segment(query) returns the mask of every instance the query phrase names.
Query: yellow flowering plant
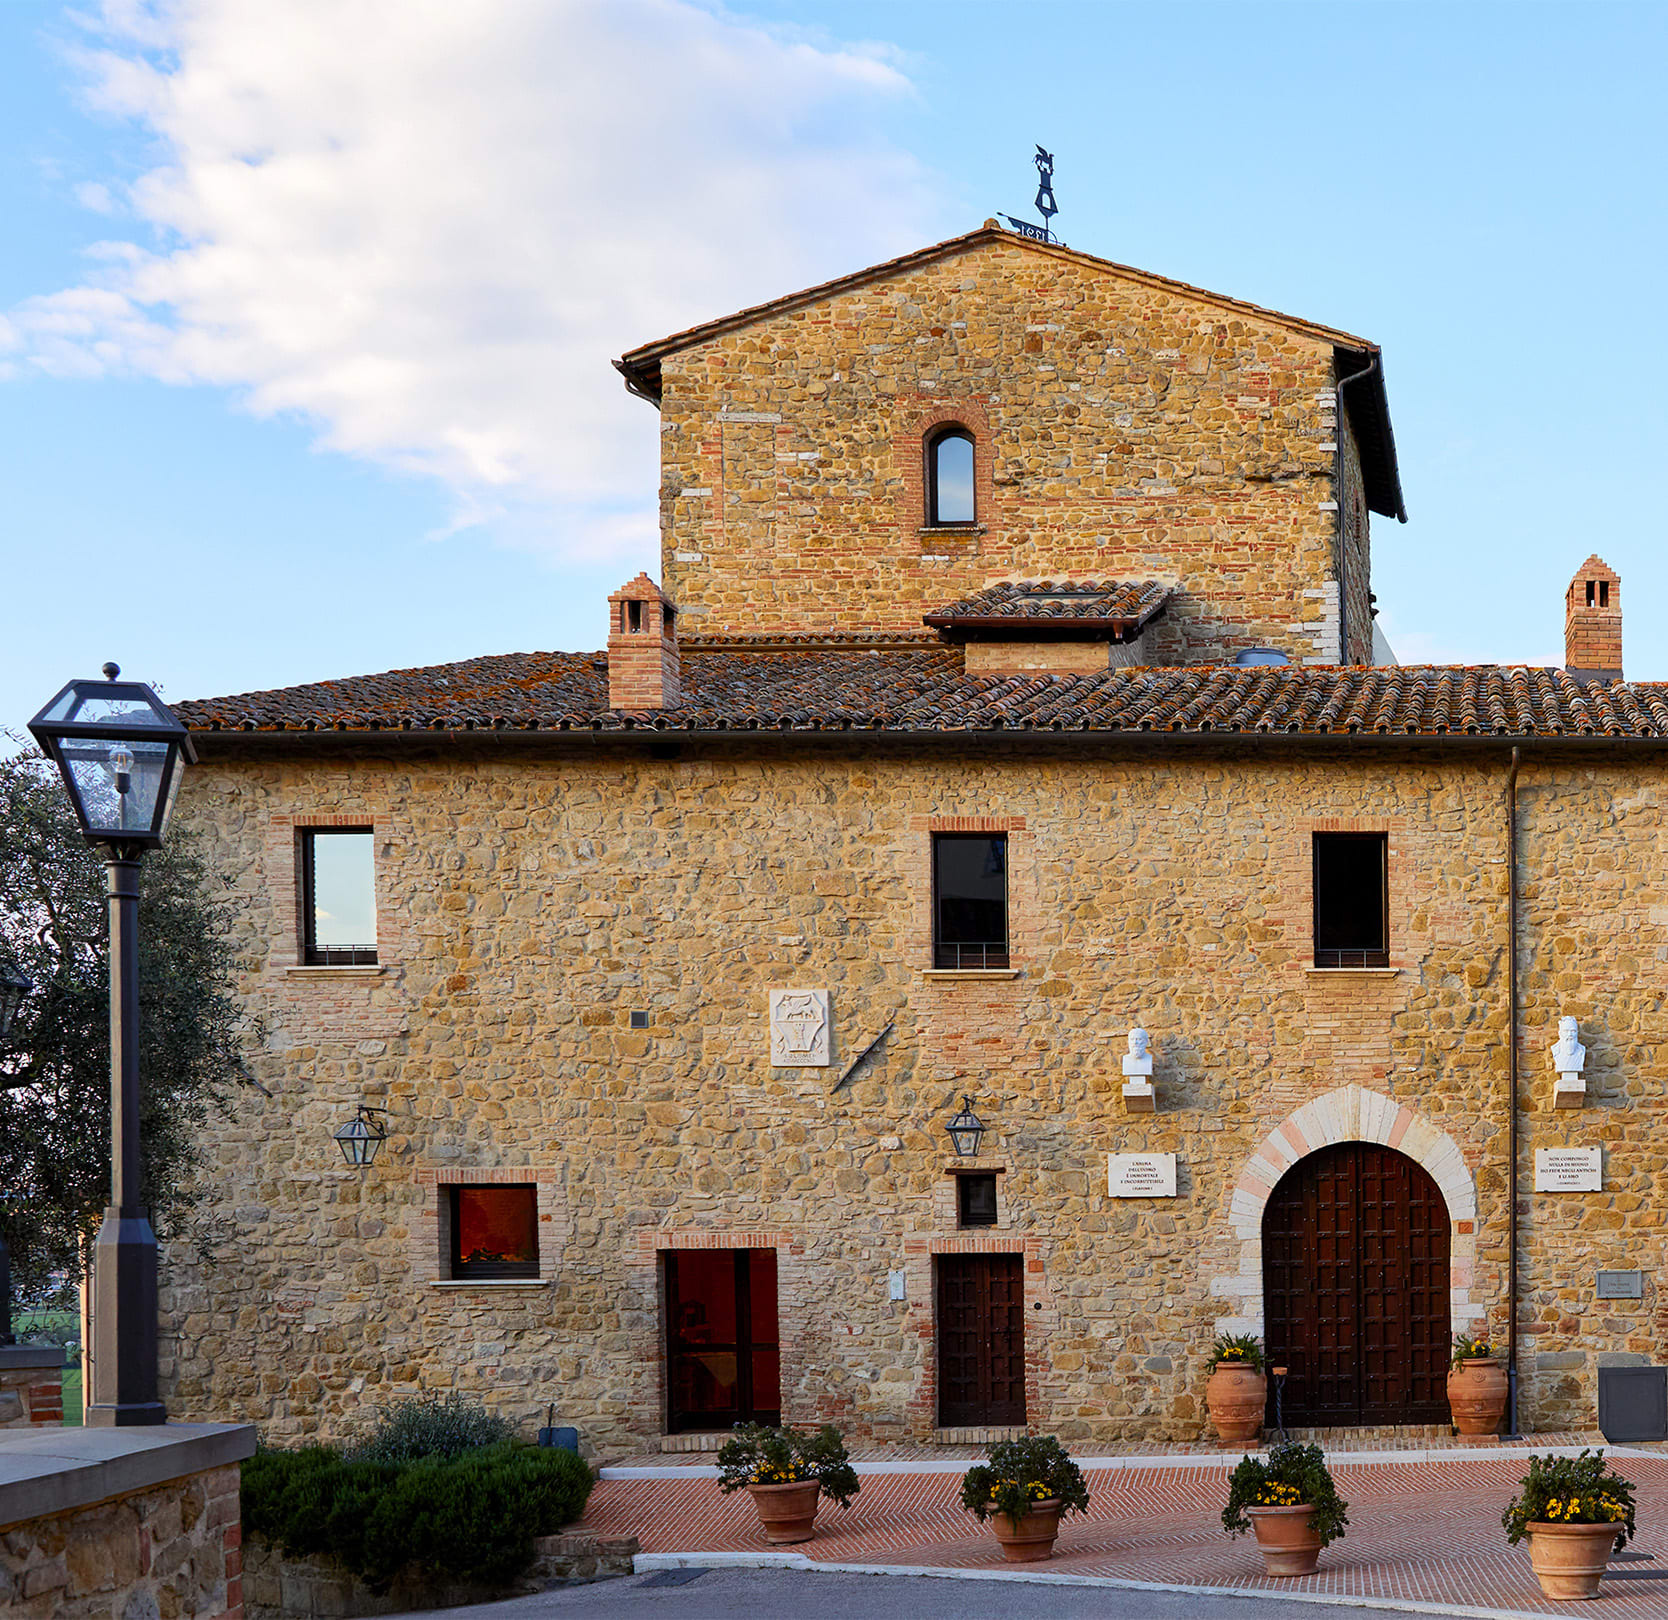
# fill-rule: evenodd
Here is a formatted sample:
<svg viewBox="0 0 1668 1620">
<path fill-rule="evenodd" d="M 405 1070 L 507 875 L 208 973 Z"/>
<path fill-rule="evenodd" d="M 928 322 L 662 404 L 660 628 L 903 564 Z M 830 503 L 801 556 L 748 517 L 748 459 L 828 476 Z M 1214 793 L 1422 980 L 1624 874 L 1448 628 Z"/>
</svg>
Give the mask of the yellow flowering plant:
<svg viewBox="0 0 1668 1620">
<path fill-rule="evenodd" d="M 1501 1516 L 1510 1543 L 1516 1544 L 1537 1524 L 1614 1524 L 1617 1532 L 1615 1547 L 1621 1548 L 1635 1533 L 1635 1508 L 1632 1483 L 1605 1466 L 1603 1451 L 1584 1450 L 1576 1457 L 1530 1456 L 1528 1473 L 1522 1478 L 1520 1491 Z"/>
<path fill-rule="evenodd" d="M 1488 1358 L 1493 1354 L 1487 1336 L 1474 1337 L 1462 1331 L 1454 1334 L 1451 1360 L 1453 1368 L 1458 1368 L 1467 1359 Z"/>
<path fill-rule="evenodd" d="M 718 1454 L 720 1489 L 724 1494 L 755 1485 L 789 1484 L 817 1480 L 823 1494 L 846 1508 L 861 1488 L 839 1429 L 827 1423 L 814 1433 L 788 1426 L 738 1425 Z"/>
<path fill-rule="evenodd" d="M 1059 1500 L 1062 1514 L 1086 1512 L 1090 1495 L 1080 1469 L 1054 1436 L 1027 1436 L 1019 1440 L 994 1443 L 987 1448 L 987 1461 L 968 1470 L 963 1480 L 962 1505 L 983 1522 L 995 1514 L 1017 1521 L 1039 1502 Z"/>
<path fill-rule="evenodd" d="M 1253 1334 L 1219 1336 L 1213 1343 L 1209 1367 L 1213 1370 L 1219 1365 L 1242 1365 L 1260 1371 L 1264 1364 L 1263 1350 L 1260 1341 Z"/>
<path fill-rule="evenodd" d="M 1314 1510 L 1310 1522 L 1324 1546 L 1346 1534 L 1348 1503 L 1339 1497 L 1320 1447 L 1287 1442 L 1271 1446 L 1266 1460 L 1246 1454 L 1230 1477 L 1229 1501 L 1221 1516 L 1224 1529 L 1231 1535 L 1241 1534 L 1253 1527 L 1247 1508 L 1309 1506 Z"/>
</svg>

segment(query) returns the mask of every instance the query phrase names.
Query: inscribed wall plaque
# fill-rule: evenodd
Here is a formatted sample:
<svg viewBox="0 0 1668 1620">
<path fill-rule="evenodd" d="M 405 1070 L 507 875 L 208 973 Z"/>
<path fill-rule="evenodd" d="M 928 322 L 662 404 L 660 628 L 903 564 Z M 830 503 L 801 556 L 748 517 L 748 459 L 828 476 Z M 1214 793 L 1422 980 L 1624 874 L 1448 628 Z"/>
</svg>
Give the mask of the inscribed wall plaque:
<svg viewBox="0 0 1668 1620">
<path fill-rule="evenodd" d="M 1172 1153 L 1114 1153 L 1109 1155 L 1109 1196 L 1116 1198 L 1176 1197 L 1176 1155 Z"/>
<path fill-rule="evenodd" d="M 1573 1192 L 1602 1190 L 1602 1148 L 1588 1148 L 1535 1149 L 1534 1189 L 1538 1192 Z"/>
<path fill-rule="evenodd" d="M 770 1059 L 773 1066 L 826 1066 L 830 1064 L 829 992 L 825 989 L 774 989 L 769 991 Z"/>
<path fill-rule="evenodd" d="M 1599 1270 L 1596 1275 L 1596 1297 L 1601 1300 L 1624 1299 L 1643 1299 L 1643 1274 L 1639 1271 L 1613 1271 Z"/>
</svg>

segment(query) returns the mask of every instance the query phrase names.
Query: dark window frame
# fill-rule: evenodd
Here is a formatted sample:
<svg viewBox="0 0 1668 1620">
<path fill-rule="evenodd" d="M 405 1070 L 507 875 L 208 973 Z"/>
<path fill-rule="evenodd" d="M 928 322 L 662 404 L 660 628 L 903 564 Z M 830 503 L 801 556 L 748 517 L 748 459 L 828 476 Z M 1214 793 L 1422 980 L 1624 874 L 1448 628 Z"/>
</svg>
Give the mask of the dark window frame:
<svg viewBox="0 0 1668 1620">
<path fill-rule="evenodd" d="M 968 528 L 977 523 L 979 511 L 977 479 L 978 457 L 977 440 L 971 429 L 957 421 L 941 425 L 932 432 L 925 443 L 925 473 L 926 495 L 925 526 L 935 528 Z M 972 515 L 964 519 L 944 520 L 939 515 L 939 488 L 938 457 L 940 448 L 950 439 L 963 439 L 968 443 L 972 456 L 973 471 L 972 488 Z"/>
<path fill-rule="evenodd" d="M 364 826 L 305 827 L 298 830 L 299 845 L 302 963 L 309 966 L 376 966 L 379 960 L 377 941 L 353 946 L 319 946 L 316 941 L 316 905 L 314 883 L 314 842 L 319 836 L 360 835 L 374 838 L 374 827 Z M 374 841 L 372 851 L 373 903 L 375 876 Z"/>
<path fill-rule="evenodd" d="M 959 1229 L 980 1229 L 997 1227 L 1000 1220 L 1000 1189 L 997 1171 L 956 1171 L 957 1193 L 957 1220 Z M 987 1187 L 990 1199 L 988 1213 L 972 1208 L 975 1189 L 982 1193 Z"/>
<path fill-rule="evenodd" d="M 1011 912 L 1009 886 L 1008 834 L 1004 831 L 988 833 L 932 833 L 932 927 L 933 961 L 936 970 L 1008 969 L 1011 964 Z M 1002 940 L 986 942 L 950 942 L 943 939 L 940 883 L 940 853 L 948 841 L 969 839 L 1000 841 L 1003 851 Z"/>
<path fill-rule="evenodd" d="M 1314 945 L 1314 966 L 1318 968 L 1389 968 L 1388 834 L 1381 832 L 1353 833 L 1316 833 L 1311 834 L 1312 933 Z M 1376 843 L 1379 851 L 1378 927 L 1376 944 L 1365 944 L 1366 928 L 1362 928 L 1363 942 L 1357 946 L 1322 946 L 1323 879 L 1321 870 L 1323 846 L 1330 840 Z"/>
<path fill-rule="evenodd" d="M 448 1278 L 456 1281 L 537 1280 L 542 1277 L 539 1237 L 538 1183 L 457 1183 L 444 1186 L 446 1198 Z M 534 1239 L 534 1259 L 530 1262 L 469 1262 L 461 1256 L 461 1225 L 459 1207 L 461 1194 L 479 1192 L 524 1192 L 530 1198 Z"/>
</svg>

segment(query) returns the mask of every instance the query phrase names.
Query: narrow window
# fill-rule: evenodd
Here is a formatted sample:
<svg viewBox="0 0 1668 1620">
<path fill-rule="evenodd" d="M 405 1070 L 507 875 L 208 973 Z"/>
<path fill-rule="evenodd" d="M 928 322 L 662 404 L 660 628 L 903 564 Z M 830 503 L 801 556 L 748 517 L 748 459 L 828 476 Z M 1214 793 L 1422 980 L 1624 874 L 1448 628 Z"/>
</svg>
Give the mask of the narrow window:
<svg viewBox="0 0 1668 1620">
<path fill-rule="evenodd" d="M 939 834 L 934 836 L 934 966 L 951 969 L 1005 968 L 1009 965 L 1006 876 L 1006 835 Z"/>
<path fill-rule="evenodd" d="M 1315 962 L 1316 967 L 1388 967 L 1386 858 L 1387 834 L 1318 834 L 1313 836 L 1313 883 Z"/>
<path fill-rule="evenodd" d="M 1586 605 L 1593 606 L 1595 599 L 1595 582 L 1590 580 L 1585 584 Z"/>
<path fill-rule="evenodd" d="M 1599 581 L 1599 606 L 1602 608 L 1608 608 L 1609 586 L 1609 581 Z"/>
<path fill-rule="evenodd" d="M 958 1212 L 959 1224 L 961 1228 L 994 1226 L 997 1222 L 997 1181 L 995 1173 L 958 1174 Z"/>
<path fill-rule="evenodd" d="M 628 628 L 630 632 L 639 633 L 643 630 L 643 603 L 639 600 L 632 600 L 627 603 Z"/>
<path fill-rule="evenodd" d="M 377 961 L 375 904 L 371 829 L 365 828 L 324 828 L 304 831 L 301 836 L 303 961 L 310 966 L 374 965 Z"/>
<path fill-rule="evenodd" d="M 974 489 L 974 440 L 965 430 L 958 427 L 944 431 L 930 441 L 928 447 L 928 483 L 927 520 L 930 525 L 972 524 L 975 520 Z"/>
<path fill-rule="evenodd" d="M 455 1186 L 449 1189 L 451 1204 L 451 1275 L 454 1280 L 536 1278 L 539 1274 L 535 1185 Z"/>
</svg>

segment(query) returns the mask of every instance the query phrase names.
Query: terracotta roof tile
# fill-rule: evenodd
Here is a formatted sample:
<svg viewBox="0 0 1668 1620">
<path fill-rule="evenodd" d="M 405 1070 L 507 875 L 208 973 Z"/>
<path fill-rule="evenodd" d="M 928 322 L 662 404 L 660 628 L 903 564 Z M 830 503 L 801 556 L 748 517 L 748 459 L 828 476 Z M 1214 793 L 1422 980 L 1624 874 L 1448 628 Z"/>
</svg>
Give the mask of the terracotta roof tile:
<svg viewBox="0 0 1668 1620">
<path fill-rule="evenodd" d="M 193 732 L 576 730 L 794 731 L 799 730 L 1144 732 L 1371 737 L 1596 736 L 1668 740 L 1668 688 L 1623 683 L 1583 688 L 1559 670 L 1510 666 L 1300 668 L 1293 666 L 1141 668 L 1072 675 L 969 675 L 956 648 L 841 647 L 800 651 L 685 650 L 682 705 L 672 710 L 630 714 L 609 709 L 605 655 L 516 654 L 174 705 Z"/>
<path fill-rule="evenodd" d="M 1158 616 L 1169 600 L 1170 588 L 1156 581 L 1019 581 L 1002 583 L 924 616 L 924 624 L 952 630 L 974 628 L 1020 630 L 1105 628 L 1132 632 Z"/>
</svg>

